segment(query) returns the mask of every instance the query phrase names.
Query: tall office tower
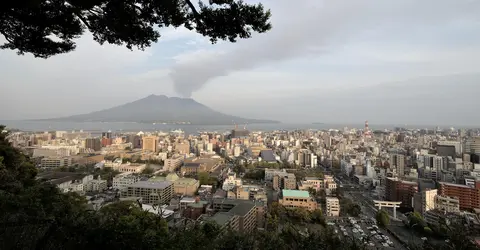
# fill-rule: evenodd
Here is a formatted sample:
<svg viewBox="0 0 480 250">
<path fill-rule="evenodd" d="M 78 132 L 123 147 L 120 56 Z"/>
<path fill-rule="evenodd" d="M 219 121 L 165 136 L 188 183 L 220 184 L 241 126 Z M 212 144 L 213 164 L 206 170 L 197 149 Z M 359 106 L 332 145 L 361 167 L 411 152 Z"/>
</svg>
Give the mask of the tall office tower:
<svg viewBox="0 0 480 250">
<path fill-rule="evenodd" d="M 146 136 L 144 137 L 143 138 L 143 150 L 146 151 L 155 152 L 157 151 L 158 141 L 158 137 L 156 136 Z"/>
</svg>

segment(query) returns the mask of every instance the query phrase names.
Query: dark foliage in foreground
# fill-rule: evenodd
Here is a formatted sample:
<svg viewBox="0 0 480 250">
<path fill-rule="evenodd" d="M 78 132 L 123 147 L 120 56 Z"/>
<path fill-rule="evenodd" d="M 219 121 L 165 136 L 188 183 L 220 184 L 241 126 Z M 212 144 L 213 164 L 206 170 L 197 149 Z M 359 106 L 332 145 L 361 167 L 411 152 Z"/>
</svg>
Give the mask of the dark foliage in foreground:
<svg viewBox="0 0 480 250">
<path fill-rule="evenodd" d="M 5 49 L 17 50 L 18 54 L 31 53 L 36 57 L 47 58 L 54 55 L 73 51 L 76 45 L 74 40 L 84 34 L 87 30 L 93 35 L 93 39 L 101 44 L 107 43 L 125 46 L 130 49 L 135 47 L 143 49 L 158 41 L 160 37 L 159 28 L 183 26 L 209 38 L 214 43 L 219 39 L 234 42 L 239 38 L 249 38 L 253 31 L 262 33 L 267 31 L 272 27 L 269 22 L 270 12 L 260 4 L 247 4 L 240 0 L 211 0 L 207 3 L 201 3 L 196 7 L 191 0 L 46 0 L 17 0 L 15 1 L 3 1 L 0 10 L 0 32 L 7 41 L 0 48 Z"/>
</svg>

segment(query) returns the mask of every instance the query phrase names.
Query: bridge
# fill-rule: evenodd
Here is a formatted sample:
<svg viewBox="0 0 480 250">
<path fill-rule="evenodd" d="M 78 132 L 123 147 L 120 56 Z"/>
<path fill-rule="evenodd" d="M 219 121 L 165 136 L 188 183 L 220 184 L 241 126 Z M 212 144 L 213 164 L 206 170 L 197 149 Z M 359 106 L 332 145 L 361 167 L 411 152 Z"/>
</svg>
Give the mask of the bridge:
<svg viewBox="0 0 480 250">
<path fill-rule="evenodd" d="M 397 219 L 396 216 L 396 210 L 402 202 L 385 201 L 373 200 L 374 204 L 374 206 L 378 207 L 378 208 L 380 211 L 382 207 L 389 207 L 393 208 L 393 214 L 395 219 Z"/>
</svg>

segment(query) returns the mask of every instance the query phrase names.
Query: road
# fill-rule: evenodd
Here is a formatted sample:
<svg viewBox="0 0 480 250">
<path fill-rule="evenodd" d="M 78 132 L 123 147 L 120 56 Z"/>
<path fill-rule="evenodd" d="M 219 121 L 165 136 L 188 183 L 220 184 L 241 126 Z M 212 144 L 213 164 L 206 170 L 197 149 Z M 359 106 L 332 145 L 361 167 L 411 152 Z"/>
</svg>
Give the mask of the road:
<svg viewBox="0 0 480 250">
<path fill-rule="evenodd" d="M 363 219 L 361 223 L 372 221 L 374 220 L 378 209 L 374 207 L 373 198 L 369 191 L 345 178 L 339 177 L 340 184 L 343 186 L 344 192 L 344 196 L 359 204 L 361 208 L 362 212 L 362 217 Z M 388 236 L 393 243 L 395 249 L 407 249 L 404 244 L 394 237 L 391 233 L 384 229 L 379 228 L 378 231 L 384 235 Z M 399 212 L 397 215 L 402 216 Z M 362 228 L 364 227 L 362 224 Z M 380 248 L 384 248 L 383 246 Z M 374 244 L 378 245 L 377 243 Z"/>
</svg>

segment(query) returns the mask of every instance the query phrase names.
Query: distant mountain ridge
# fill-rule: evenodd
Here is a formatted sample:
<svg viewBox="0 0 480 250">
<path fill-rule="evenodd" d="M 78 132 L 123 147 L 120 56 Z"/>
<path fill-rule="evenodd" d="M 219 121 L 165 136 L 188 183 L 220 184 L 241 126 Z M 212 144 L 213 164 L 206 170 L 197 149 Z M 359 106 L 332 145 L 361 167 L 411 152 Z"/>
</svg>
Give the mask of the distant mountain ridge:
<svg viewBox="0 0 480 250">
<path fill-rule="evenodd" d="M 224 114 L 214 110 L 190 98 L 168 97 L 164 95 L 151 95 L 135 101 L 111 108 L 84 114 L 48 119 L 43 120 L 56 121 L 95 122 L 130 122 L 153 123 L 182 123 L 204 125 L 229 125 L 233 122 L 238 124 L 251 123 L 279 123 L 278 121 L 258 119 L 250 119 Z"/>
</svg>

